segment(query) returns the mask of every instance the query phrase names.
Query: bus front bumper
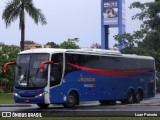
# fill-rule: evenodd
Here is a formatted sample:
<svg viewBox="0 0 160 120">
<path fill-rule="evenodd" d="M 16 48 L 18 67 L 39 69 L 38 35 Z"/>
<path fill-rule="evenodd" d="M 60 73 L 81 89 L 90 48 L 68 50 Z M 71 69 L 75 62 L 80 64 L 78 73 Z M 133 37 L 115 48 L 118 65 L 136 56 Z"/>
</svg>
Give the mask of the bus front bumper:
<svg viewBox="0 0 160 120">
<path fill-rule="evenodd" d="M 45 92 L 44 89 L 40 89 L 42 90 L 38 90 L 40 92 L 37 92 L 37 90 L 18 90 L 14 90 L 14 99 L 16 103 L 21 103 L 36 104 L 40 104 L 41 102 L 41 104 L 45 103 L 45 95 L 49 93 L 47 92 Z"/>
<path fill-rule="evenodd" d="M 28 97 L 23 97 L 19 96 L 16 92 L 14 95 L 14 99 L 16 103 L 27 103 L 34 104 L 41 103 L 45 103 L 44 99 L 44 95 L 42 96 Z"/>
</svg>

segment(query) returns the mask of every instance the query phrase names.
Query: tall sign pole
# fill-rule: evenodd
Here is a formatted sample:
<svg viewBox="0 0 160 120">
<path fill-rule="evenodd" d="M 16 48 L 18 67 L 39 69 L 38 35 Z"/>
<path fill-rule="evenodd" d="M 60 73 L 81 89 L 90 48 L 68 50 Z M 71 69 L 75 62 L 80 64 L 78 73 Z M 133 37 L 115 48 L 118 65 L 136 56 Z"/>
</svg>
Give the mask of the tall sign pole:
<svg viewBox="0 0 160 120">
<path fill-rule="evenodd" d="M 106 41 L 105 36 L 105 31 L 104 18 L 103 14 L 104 10 L 104 0 L 101 0 L 101 48 L 104 49 L 105 49 L 105 45 Z"/>
<path fill-rule="evenodd" d="M 112 28 L 114 27 L 118 27 L 118 34 L 122 34 L 125 33 L 125 0 L 101 0 L 101 45 L 102 49 L 108 49 L 109 47 L 109 28 L 112 27 Z M 125 48 L 123 46 L 123 42 L 122 45 L 119 46 L 119 49 Z"/>
<path fill-rule="evenodd" d="M 126 32 L 125 28 L 126 24 L 125 21 L 126 23 L 125 16 L 125 0 L 119 0 L 118 5 L 119 3 L 118 7 L 119 6 L 118 10 L 119 8 L 118 15 L 119 13 L 118 18 L 118 34 L 124 34 Z M 120 51 L 122 49 L 124 48 L 124 47 L 123 43 L 118 47 Z"/>
</svg>

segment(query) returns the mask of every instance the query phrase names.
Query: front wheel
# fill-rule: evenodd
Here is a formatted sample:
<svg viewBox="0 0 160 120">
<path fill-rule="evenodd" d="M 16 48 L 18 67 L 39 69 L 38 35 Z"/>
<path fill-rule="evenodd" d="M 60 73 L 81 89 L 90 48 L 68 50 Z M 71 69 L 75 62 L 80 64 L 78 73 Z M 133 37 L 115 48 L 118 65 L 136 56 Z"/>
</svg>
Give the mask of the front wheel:
<svg viewBox="0 0 160 120">
<path fill-rule="evenodd" d="M 48 108 L 49 104 L 37 104 L 38 107 L 39 105 L 39 107 L 44 109 L 47 108 Z"/>
<path fill-rule="evenodd" d="M 68 95 L 66 103 L 63 104 L 64 107 L 66 107 L 70 108 L 75 106 L 78 102 L 78 98 L 76 93 L 74 92 L 72 92 Z"/>
</svg>

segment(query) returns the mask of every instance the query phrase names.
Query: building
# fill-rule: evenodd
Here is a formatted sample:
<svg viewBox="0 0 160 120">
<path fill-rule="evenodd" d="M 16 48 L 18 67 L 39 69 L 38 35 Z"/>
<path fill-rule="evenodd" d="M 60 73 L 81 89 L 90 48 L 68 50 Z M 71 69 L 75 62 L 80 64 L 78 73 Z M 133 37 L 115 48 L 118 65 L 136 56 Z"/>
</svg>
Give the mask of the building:
<svg viewBox="0 0 160 120">
<path fill-rule="evenodd" d="M 43 48 L 52 48 L 51 45 L 47 44 L 43 46 L 45 47 Z"/>
<path fill-rule="evenodd" d="M 30 40 L 24 42 L 24 48 L 25 50 L 29 50 L 31 45 L 35 43 L 32 41 L 28 41 Z"/>
<path fill-rule="evenodd" d="M 53 42 L 49 42 L 43 46 L 45 47 L 43 48 L 58 48 L 61 47 L 57 44 Z"/>
<path fill-rule="evenodd" d="M 30 49 L 42 48 L 42 45 L 37 43 L 32 44 L 30 45 Z"/>
<path fill-rule="evenodd" d="M 35 41 L 33 41 L 28 40 L 24 42 L 24 49 L 27 50 L 31 49 L 42 48 L 42 45 L 34 42 Z"/>
</svg>

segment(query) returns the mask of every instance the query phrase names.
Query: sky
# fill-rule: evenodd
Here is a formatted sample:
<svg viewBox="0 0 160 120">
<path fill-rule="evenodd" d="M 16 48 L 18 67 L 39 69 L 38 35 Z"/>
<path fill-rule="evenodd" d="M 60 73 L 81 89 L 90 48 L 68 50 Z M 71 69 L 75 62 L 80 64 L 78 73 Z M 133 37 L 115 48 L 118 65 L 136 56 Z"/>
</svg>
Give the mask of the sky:
<svg viewBox="0 0 160 120">
<path fill-rule="evenodd" d="M 40 24 L 37 26 L 31 18 L 27 15 L 26 16 L 26 33 L 25 39 L 34 41 L 43 45 L 47 43 L 48 42 L 54 42 L 58 44 L 59 44 L 68 39 L 69 38 L 79 38 L 79 40 L 78 45 L 83 48 L 85 47 L 89 47 L 94 43 L 101 43 L 101 3 L 100 5 L 101 0 L 33 0 L 34 3 L 36 7 L 41 9 L 47 20 L 47 25 L 43 26 Z M 11 0 L 0 0 L 0 42 L 3 42 L 4 44 L 11 45 L 19 45 L 20 43 L 20 39 L 21 33 L 19 29 L 19 19 L 18 19 L 13 23 L 12 23 L 10 27 L 6 29 L 6 27 L 4 21 L 2 21 L 2 14 L 3 10 L 5 7 L 5 3 Z M 126 0 L 126 32 L 132 33 L 133 31 L 141 29 L 140 28 L 140 24 L 141 26 L 142 21 L 134 20 L 131 19 L 132 16 L 139 12 L 141 12 L 137 9 L 129 9 L 130 4 L 137 0 Z M 113 36 L 119 33 L 117 28 L 110 28 L 109 31 L 110 31 L 109 38 L 109 47 L 111 48 L 114 46 L 115 42 Z M 150 2 L 155 0 L 142 0 L 139 2 Z"/>
</svg>

